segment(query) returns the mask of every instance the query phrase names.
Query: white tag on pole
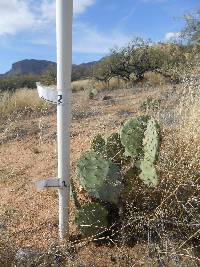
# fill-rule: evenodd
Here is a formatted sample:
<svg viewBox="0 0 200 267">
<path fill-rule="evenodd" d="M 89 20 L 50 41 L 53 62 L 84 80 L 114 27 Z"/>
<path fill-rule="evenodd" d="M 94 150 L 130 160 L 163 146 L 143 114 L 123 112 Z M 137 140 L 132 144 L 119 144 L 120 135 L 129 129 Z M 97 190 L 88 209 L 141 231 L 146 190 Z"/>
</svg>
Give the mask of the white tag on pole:
<svg viewBox="0 0 200 267">
<path fill-rule="evenodd" d="M 56 90 L 54 90 L 50 87 L 44 86 L 40 83 L 36 83 L 38 92 L 40 98 L 46 101 L 50 102 L 54 104 L 58 104 L 57 103 L 58 94 Z"/>
</svg>

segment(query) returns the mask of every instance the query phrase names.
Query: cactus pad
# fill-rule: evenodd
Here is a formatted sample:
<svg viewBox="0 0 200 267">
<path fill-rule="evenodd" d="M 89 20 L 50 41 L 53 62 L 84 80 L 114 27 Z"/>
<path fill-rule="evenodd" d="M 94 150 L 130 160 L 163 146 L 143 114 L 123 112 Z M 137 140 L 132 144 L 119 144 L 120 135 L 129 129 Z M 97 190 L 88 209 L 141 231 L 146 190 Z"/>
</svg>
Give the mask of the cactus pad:
<svg viewBox="0 0 200 267">
<path fill-rule="evenodd" d="M 143 154 L 143 150 L 142 143 L 144 135 L 144 132 L 146 129 L 148 118 L 147 116 L 142 116 L 142 117 L 131 119 L 125 123 L 121 131 L 120 135 L 121 141 L 123 145 L 125 148 L 125 155 L 133 157 L 139 157 Z"/>
<path fill-rule="evenodd" d="M 151 187 L 156 187 L 158 184 L 158 178 L 154 164 L 157 158 L 159 143 L 160 136 L 159 135 L 159 128 L 157 124 L 153 118 L 150 118 L 148 122 L 146 131 L 145 132 L 145 136 L 143 140 L 144 153 L 144 157 L 140 165 L 141 172 L 140 177 L 146 185 L 150 186 Z"/>
<path fill-rule="evenodd" d="M 124 187 L 122 193 L 122 197 L 124 198 L 128 198 L 134 194 L 135 190 L 137 190 L 138 186 L 137 184 L 138 180 L 139 170 L 135 166 L 130 168 L 129 168 L 124 175 L 124 180 L 123 178 L 124 183 Z"/>
<path fill-rule="evenodd" d="M 77 164 L 77 175 L 81 184 L 90 196 L 104 201 L 117 204 L 120 194 L 122 185 L 121 180 L 121 174 L 119 168 L 115 165 L 109 160 L 104 159 L 101 155 L 99 155 L 94 152 L 86 152 L 79 160 Z"/>
<path fill-rule="evenodd" d="M 144 153 L 144 158 L 152 163 L 153 163 L 156 161 L 157 157 L 160 140 L 159 126 L 158 125 L 156 121 L 152 118 L 148 121 L 143 141 Z"/>
<path fill-rule="evenodd" d="M 103 155 L 105 151 L 105 141 L 100 134 L 99 134 L 95 136 L 92 141 L 91 146 L 92 150 L 96 152 L 96 153 L 101 155 L 101 154 Z"/>
<path fill-rule="evenodd" d="M 107 138 L 106 147 L 106 155 L 108 159 L 112 160 L 112 161 L 117 163 L 121 163 L 124 157 L 124 154 L 125 150 L 122 144 L 120 139 L 120 135 L 117 133 L 113 133 L 112 135 Z"/>
<path fill-rule="evenodd" d="M 75 218 L 75 222 L 79 230 L 86 236 L 94 236 L 98 235 L 102 233 L 107 230 L 108 224 L 108 212 L 103 206 L 98 203 L 91 203 L 84 206 L 79 210 L 78 211 Z"/>
<path fill-rule="evenodd" d="M 143 160 L 142 162 L 141 160 L 140 169 L 141 169 L 140 180 L 141 178 L 143 182 L 150 187 L 156 187 L 158 184 L 158 178 L 155 167 L 151 162 L 147 160 Z"/>
</svg>

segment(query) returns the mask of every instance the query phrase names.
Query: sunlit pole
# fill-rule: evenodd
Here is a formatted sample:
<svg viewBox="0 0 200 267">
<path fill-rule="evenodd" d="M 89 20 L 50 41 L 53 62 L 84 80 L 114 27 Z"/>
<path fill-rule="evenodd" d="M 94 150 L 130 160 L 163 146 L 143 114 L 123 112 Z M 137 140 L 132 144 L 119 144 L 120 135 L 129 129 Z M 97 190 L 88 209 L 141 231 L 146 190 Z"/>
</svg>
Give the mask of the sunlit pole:
<svg viewBox="0 0 200 267">
<path fill-rule="evenodd" d="M 60 180 L 59 195 L 59 231 L 60 239 L 64 239 L 69 237 L 69 213 L 70 191 L 70 182 L 69 178 L 70 174 L 70 134 L 71 112 L 71 79 L 72 57 L 72 31 L 73 9 L 73 0 L 56 0 L 56 21 L 57 43 L 57 89 L 58 93 L 57 114 L 57 131 L 58 153 L 58 179 Z"/>
<path fill-rule="evenodd" d="M 37 82 L 38 95 L 44 100 L 52 103 L 57 104 L 57 132 L 58 154 L 58 176 L 55 178 L 49 178 L 35 183 L 38 190 L 51 189 L 58 189 L 59 195 L 59 235 L 61 240 L 67 239 L 69 236 L 69 213 L 70 191 L 70 135 L 71 113 L 71 80 L 72 58 L 72 31 L 73 9 L 73 0 L 56 0 L 56 21 L 57 43 L 57 92 Z"/>
</svg>

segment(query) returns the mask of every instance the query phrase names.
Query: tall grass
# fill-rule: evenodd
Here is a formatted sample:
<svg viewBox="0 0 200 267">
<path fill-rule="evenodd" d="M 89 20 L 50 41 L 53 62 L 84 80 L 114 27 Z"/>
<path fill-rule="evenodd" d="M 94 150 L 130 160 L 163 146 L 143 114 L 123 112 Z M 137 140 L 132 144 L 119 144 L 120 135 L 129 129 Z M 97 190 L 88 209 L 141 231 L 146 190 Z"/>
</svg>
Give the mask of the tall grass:
<svg viewBox="0 0 200 267">
<path fill-rule="evenodd" d="M 87 90 L 91 85 L 91 81 L 90 79 L 86 79 L 84 80 L 80 80 L 72 82 L 72 91 L 75 92 Z"/>
<path fill-rule="evenodd" d="M 112 78 L 109 82 L 109 83 L 104 82 L 95 80 L 96 79 L 88 79 L 76 81 L 72 82 L 72 90 L 73 92 L 82 91 L 87 91 L 93 89 L 95 89 L 99 91 L 104 90 L 111 90 L 125 87 L 129 84 L 127 83 L 121 79 L 116 78 Z"/>
<path fill-rule="evenodd" d="M 6 92 L 1 94 L 0 97 L 0 117 L 6 117 L 14 113 L 22 111 L 28 111 L 26 110 L 33 111 L 39 111 L 49 106 L 48 105 L 38 97 L 38 94 L 36 90 L 28 89 L 20 89 L 13 93 Z"/>
</svg>

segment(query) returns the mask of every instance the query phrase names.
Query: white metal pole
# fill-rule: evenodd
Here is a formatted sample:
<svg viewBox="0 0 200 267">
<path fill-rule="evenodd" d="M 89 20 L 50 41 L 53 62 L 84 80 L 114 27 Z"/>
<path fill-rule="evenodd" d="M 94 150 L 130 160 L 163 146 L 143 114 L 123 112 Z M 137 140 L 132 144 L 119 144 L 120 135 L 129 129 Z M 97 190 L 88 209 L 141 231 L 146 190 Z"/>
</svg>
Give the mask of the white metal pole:
<svg viewBox="0 0 200 267">
<path fill-rule="evenodd" d="M 58 94 L 57 117 L 57 130 L 58 152 L 58 179 L 60 179 L 61 184 L 61 188 L 59 188 L 59 234 L 61 240 L 68 238 L 69 234 L 69 212 L 70 190 L 69 172 L 70 168 L 70 134 L 71 112 L 71 77 L 72 55 L 72 31 L 73 9 L 73 0 L 56 0 L 56 19 L 57 41 L 57 86 Z"/>
</svg>

